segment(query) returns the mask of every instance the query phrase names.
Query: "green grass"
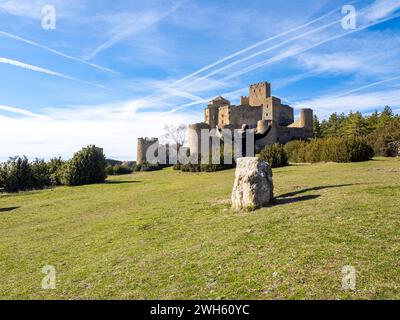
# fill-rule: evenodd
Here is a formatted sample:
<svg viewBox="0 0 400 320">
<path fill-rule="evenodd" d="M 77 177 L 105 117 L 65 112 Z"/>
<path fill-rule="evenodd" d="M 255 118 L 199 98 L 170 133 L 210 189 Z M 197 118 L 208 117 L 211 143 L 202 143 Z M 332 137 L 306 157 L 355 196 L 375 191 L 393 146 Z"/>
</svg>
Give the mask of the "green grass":
<svg viewBox="0 0 400 320">
<path fill-rule="evenodd" d="M 70 188 L 64 187 L 48 190 L 0 196 L 0 298 L 13 299 L 115 299 L 361 299 L 400 299 L 400 159 L 378 159 L 363 163 L 339 164 L 296 165 L 274 170 L 275 195 L 279 196 L 277 205 L 248 213 L 235 213 L 230 210 L 229 200 L 234 176 L 234 170 L 206 174 L 181 173 L 167 169 L 160 172 L 142 173 L 110 178 L 106 184 Z M 41 290 L 42 270 L 43 265 L 54 265 L 57 271 L 57 290 Z M 357 271 L 356 291 L 345 291 L 341 287 L 343 265 L 353 265 Z"/>
</svg>

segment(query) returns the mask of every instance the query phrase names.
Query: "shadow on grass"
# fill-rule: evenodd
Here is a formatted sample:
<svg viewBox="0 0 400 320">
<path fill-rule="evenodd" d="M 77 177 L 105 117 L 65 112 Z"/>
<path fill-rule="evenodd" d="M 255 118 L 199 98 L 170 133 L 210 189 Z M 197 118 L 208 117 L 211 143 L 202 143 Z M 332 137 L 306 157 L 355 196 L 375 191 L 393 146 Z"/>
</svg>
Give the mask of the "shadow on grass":
<svg viewBox="0 0 400 320">
<path fill-rule="evenodd" d="M 282 205 L 294 203 L 311 200 L 318 198 L 321 195 L 304 195 L 306 196 L 302 196 L 293 198 L 286 198 L 280 199 L 279 197 L 275 199 L 275 201 L 274 205 Z"/>
<path fill-rule="evenodd" d="M 20 207 L 9 207 L 7 208 L 0 208 L 0 213 L 13 211 L 14 210 L 18 209 Z"/>
<path fill-rule="evenodd" d="M 105 184 L 130 184 L 141 183 L 144 181 L 105 181 Z"/>
<path fill-rule="evenodd" d="M 287 198 L 295 196 L 299 194 L 305 193 L 311 191 L 317 191 L 327 189 L 344 187 L 351 186 L 355 185 L 353 184 L 342 184 L 340 185 L 333 185 L 321 186 L 309 188 L 304 189 L 288 193 L 280 195 L 276 198 Z"/>
</svg>

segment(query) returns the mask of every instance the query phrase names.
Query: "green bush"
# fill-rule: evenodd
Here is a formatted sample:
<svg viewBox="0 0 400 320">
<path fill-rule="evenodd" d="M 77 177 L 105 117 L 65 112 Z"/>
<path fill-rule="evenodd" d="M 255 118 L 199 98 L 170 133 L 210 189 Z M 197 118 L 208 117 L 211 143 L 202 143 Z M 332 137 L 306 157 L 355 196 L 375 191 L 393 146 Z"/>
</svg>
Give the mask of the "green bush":
<svg viewBox="0 0 400 320">
<path fill-rule="evenodd" d="M 106 170 L 107 175 L 114 175 L 114 166 L 110 165 L 107 165 Z"/>
<path fill-rule="evenodd" d="M 135 171 L 139 171 L 146 172 L 162 170 L 165 166 L 158 164 L 160 163 L 155 164 L 147 163 L 149 162 L 145 162 L 143 163 L 137 164 L 133 170 Z"/>
<path fill-rule="evenodd" d="M 62 182 L 66 185 L 73 186 L 89 184 L 100 183 L 104 182 L 107 177 L 106 168 L 106 160 L 102 150 L 93 145 L 91 145 L 74 154 L 73 158 L 65 164 L 63 172 Z"/>
<path fill-rule="evenodd" d="M 299 140 L 295 140 L 289 142 L 284 146 L 286 154 L 287 154 L 289 162 L 299 163 L 306 162 L 305 157 L 305 146 L 306 142 L 304 141 Z"/>
<path fill-rule="evenodd" d="M 372 148 L 365 138 L 355 137 L 343 137 L 339 138 L 335 137 L 319 139 L 313 139 L 310 141 L 293 141 L 286 144 L 285 149 L 290 162 L 298 163 L 337 162 L 354 162 L 370 160 L 375 155 Z"/>
<path fill-rule="evenodd" d="M 30 164 L 32 176 L 32 183 L 31 188 L 34 189 L 43 189 L 47 187 L 51 186 L 51 182 L 50 178 L 49 167 L 47 163 L 43 160 L 36 159 L 33 163 Z"/>
<path fill-rule="evenodd" d="M 236 161 L 232 154 L 231 164 L 225 164 L 224 150 L 222 146 L 220 154 L 219 164 L 212 164 L 212 154 L 210 150 L 209 160 L 208 158 L 209 163 L 207 164 L 202 164 L 201 161 L 202 160 L 200 155 L 197 155 L 198 161 L 197 165 L 192 163 L 187 164 L 183 164 L 179 163 L 174 165 L 173 168 L 175 170 L 180 170 L 184 172 L 216 172 L 218 171 L 230 169 L 235 167 L 236 165 Z"/>
<path fill-rule="evenodd" d="M 371 141 L 375 154 L 381 156 L 385 156 L 385 157 L 393 155 L 393 150 L 390 149 L 394 142 L 400 141 L 400 118 L 395 118 L 389 122 L 385 127 L 378 128 L 368 136 L 368 140 Z"/>
<path fill-rule="evenodd" d="M 279 144 L 274 144 L 270 146 L 268 146 L 261 151 L 260 155 L 260 159 L 265 160 L 272 168 L 283 167 L 288 165 L 288 157 L 283 145 Z"/>
<path fill-rule="evenodd" d="M 133 171 L 133 169 L 126 165 L 115 165 L 113 168 L 113 173 L 114 175 L 118 175 L 131 174 Z"/>
<path fill-rule="evenodd" d="M 65 163 L 61 158 L 52 158 L 54 159 L 50 159 L 47 163 L 48 170 L 50 182 L 52 186 L 57 186 L 62 185 L 62 180 L 63 170 Z"/>
</svg>

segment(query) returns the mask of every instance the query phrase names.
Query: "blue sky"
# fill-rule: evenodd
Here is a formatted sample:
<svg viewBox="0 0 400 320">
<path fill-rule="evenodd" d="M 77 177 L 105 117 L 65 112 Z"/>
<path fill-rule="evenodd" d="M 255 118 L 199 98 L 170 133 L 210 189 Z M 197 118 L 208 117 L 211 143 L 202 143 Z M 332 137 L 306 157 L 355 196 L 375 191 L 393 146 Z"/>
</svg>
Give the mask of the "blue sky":
<svg viewBox="0 0 400 320">
<path fill-rule="evenodd" d="M 338 1 L 311 0 L 287 1 L 261 0 L 210 1 L 200 0 L 173 1 L 15 0 L 0 0 L 0 161 L 14 155 L 47 158 L 59 155 L 69 159 L 73 152 L 88 144 L 103 146 L 107 157 L 121 160 L 136 159 L 136 141 L 139 136 L 162 136 L 164 125 L 197 123 L 203 120 L 203 110 L 207 100 L 221 94 L 236 104 L 251 82 L 268 81 L 272 83 L 273 94 L 296 108 L 311 107 L 321 119 L 333 112 L 361 111 L 366 114 L 387 105 L 400 113 L 400 17 L 400 0 Z M 356 9 L 356 30 L 344 30 L 341 23 L 343 5 L 352 4 Z M 51 4 L 56 10 L 56 30 L 42 29 L 42 7 Z"/>
</svg>

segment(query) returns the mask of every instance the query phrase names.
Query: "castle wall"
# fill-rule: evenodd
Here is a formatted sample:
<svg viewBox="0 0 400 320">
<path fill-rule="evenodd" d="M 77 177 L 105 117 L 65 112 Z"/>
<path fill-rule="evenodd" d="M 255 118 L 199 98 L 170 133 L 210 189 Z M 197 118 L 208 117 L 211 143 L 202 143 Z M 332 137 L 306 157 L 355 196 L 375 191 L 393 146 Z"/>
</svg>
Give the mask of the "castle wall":
<svg viewBox="0 0 400 320">
<path fill-rule="evenodd" d="M 138 139 L 137 150 L 137 163 L 140 164 L 146 162 L 147 162 L 146 155 L 147 151 L 149 148 L 151 146 L 155 144 L 159 145 L 159 141 L 158 138 L 140 138 Z"/>
<path fill-rule="evenodd" d="M 263 108 L 262 120 L 267 120 L 274 121 L 282 126 L 286 126 L 294 122 L 294 111 L 291 107 L 286 105 L 282 105 L 280 99 L 275 97 L 270 97 L 266 99 L 266 103 Z"/>
<path fill-rule="evenodd" d="M 231 107 L 230 122 L 232 124 L 240 126 L 244 124 L 246 124 L 250 126 L 257 126 L 257 122 L 261 119 L 262 115 L 262 107 L 239 106 L 238 106 L 234 107 Z"/>
</svg>

